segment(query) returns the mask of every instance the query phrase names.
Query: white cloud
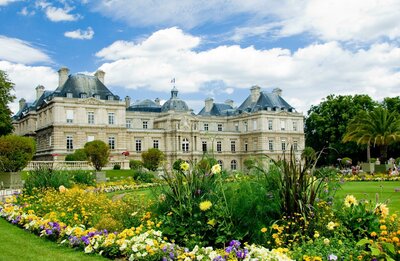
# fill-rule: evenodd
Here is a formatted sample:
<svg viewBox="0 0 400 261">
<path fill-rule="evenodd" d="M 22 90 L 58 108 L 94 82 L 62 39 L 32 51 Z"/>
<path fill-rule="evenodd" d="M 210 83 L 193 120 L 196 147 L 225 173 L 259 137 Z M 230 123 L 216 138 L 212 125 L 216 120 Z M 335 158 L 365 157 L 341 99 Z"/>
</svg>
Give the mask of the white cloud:
<svg viewBox="0 0 400 261">
<path fill-rule="evenodd" d="M 27 7 L 23 7 L 19 13 L 18 14 L 25 16 L 31 16 L 35 14 L 35 11 L 31 10 L 33 11 L 29 11 Z"/>
<path fill-rule="evenodd" d="M 49 7 L 46 7 L 45 12 L 46 15 L 49 20 L 54 22 L 69 21 L 75 21 L 79 19 L 80 17 L 79 15 L 75 14 L 70 14 L 69 12 L 73 10 L 69 8 L 59 8 L 51 6 L 47 6 Z"/>
<path fill-rule="evenodd" d="M 70 38 L 84 40 L 89 40 L 93 38 L 94 34 L 93 28 L 89 27 L 85 30 L 78 29 L 74 31 L 69 31 L 64 33 L 64 36 Z"/>
<path fill-rule="evenodd" d="M 203 87 L 208 84 L 221 82 L 222 89 L 229 94 L 235 88 L 247 88 L 258 83 L 263 89 L 277 87 L 283 89 L 283 97 L 300 111 L 306 111 L 311 105 L 330 94 L 354 94 L 363 93 L 371 95 L 373 99 L 382 99 L 383 97 L 400 95 L 400 50 L 398 46 L 386 43 L 375 44 L 368 48 L 351 51 L 346 49 L 338 42 L 316 43 L 293 52 L 287 49 L 276 48 L 265 50 L 259 50 L 251 46 L 246 48 L 235 45 L 218 47 L 202 51 L 195 51 L 202 40 L 198 37 L 187 34 L 177 28 L 170 28 L 156 32 L 139 43 L 118 41 L 99 51 L 96 55 L 100 58 L 109 60 L 99 67 L 107 73 L 106 81 L 111 86 L 119 86 L 132 89 L 149 88 L 156 91 L 168 92 L 171 88 L 168 83 L 172 77 L 176 77 L 177 88 L 183 93 L 194 93 L 200 91 L 204 91 Z M 241 99 L 234 102 L 240 103 Z"/>
<path fill-rule="evenodd" d="M 0 6 L 5 6 L 9 4 L 15 2 L 20 1 L 22 0 L 0 0 Z"/>
<path fill-rule="evenodd" d="M 232 0 L 228 2 L 224 0 L 190 0 L 186 1 L 174 0 L 167 1 L 157 0 L 152 1 L 140 0 L 136 1 L 124 0 L 101 0 L 92 4 L 94 10 L 114 19 L 124 21 L 133 26 L 146 26 L 150 25 L 163 26 L 178 26 L 182 28 L 191 28 L 211 22 L 240 19 L 240 26 L 233 30 L 233 35 L 229 38 L 240 41 L 243 37 L 262 35 L 273 35 L 279 37 L 290 36 L 305 33 L 326 41 L 369 41 L 386 37 L 390 39 L 397 39 L 400 35 L 400 25 L 397 20 L 400 15 L 400 1 L 396 0 L 379 1 L 375 0 L 308 0 L 298 1 L 286 0 L 276 1 L 254 0 L 249 1 L 237 0 Z"/>
<path fill-rule="evenodd" d="M 11 62 L 20 63 L 30 64 L 40 62 L 44 62 L 48 63 L 52 61 L 49 56 L 42 51 L 33 47 L 30 43 L 14 38 L 10 38 L 0 35 L 0 60 L 6 60 Z"/>
<path fill-rule="evenodd" d="M 46 90 L 53 90 L 57 87 L 58 81 L 58 74 L 52 68 L 44 66 L 29 66 L 21 64 L 4 61 L 0 61 L 0 70 L 4 71 L 8 74 L 8 78 L 15 84 L 14 88 L 17 99 L 14 103 L 10 104 L 10 108 L 14 113 L 17 112 L 19 107 L 18 102 L 20 98 L 25 98 L 28 102 L 32 102 L 36 99 L 36 95 L 35 88 L 38 84 L 45 86 Z"/>
</svg>

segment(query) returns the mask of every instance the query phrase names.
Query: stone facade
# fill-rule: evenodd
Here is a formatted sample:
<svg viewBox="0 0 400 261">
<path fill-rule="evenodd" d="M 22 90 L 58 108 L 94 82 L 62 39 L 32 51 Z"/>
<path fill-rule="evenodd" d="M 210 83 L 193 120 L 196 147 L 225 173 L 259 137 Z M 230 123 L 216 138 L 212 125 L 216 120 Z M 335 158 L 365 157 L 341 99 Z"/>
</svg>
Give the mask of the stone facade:
<svg viewBox="0 0 400 261">
<path fill-rule="evenodd" d="M 303 115 L 295 111 L 281 96 L 281 90 L 277 89 L 270 93 L 262 92 L 260 87 L 253 86 L 247 99 L 237 108 L 233 108 L 233 101 L 228 100 L 224 103 L 214 103 L 213 99 L 206 99 L 204 108 L 196 115 L 190 110 L 184 101 L 178 99 L 178 90 L 174 87 L 171 91 L 171 97 L 161 106 L 158 99 L 141 101 L 131 104 L 129 96 L 123 101 L 117 96 L 111 93 L 104 84 L 104 72 L 98 71 L 94 76 L 80 75 L 68 75 L 69 69 L 63 68 L 59 70 L 60 78 L 59 85 L 55 91 L 45 91 L 41 85 L 36 88 L 38 98 L 31 104 L 21 98 L 19 111 L 14 117 L 15 134 L 35 137 L 37 144 L 36 160 L 48 160 L 61 159 L 75 150 L 83 147 L 86 142 L 97 139 L 102 140 L 110 145 L 113 159 L 122 159 L 124 151 L 129 151 L 131 159 L 141 159 L 141 152 L 154 147 L 158 148 L 165 153 L 168 163 L 172 164 L 178 158 L 194 162 L 199 161 L 205 153 L 212 155 L 227 169 L 242 169 L 245 158 L 261 155 L 267 155 L 275 159 L 293 145 L 298 158 L 304 146 Z"/>
</svg>

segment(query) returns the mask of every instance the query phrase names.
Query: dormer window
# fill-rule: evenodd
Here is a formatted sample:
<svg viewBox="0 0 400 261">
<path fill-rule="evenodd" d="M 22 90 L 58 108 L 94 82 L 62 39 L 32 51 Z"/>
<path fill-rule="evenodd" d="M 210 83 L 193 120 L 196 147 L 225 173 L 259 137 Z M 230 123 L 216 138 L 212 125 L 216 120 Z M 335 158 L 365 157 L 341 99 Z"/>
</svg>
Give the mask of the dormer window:
<svg viewBox="0 0 400 261">
<path fill-rule="evenodd" d="M 95 99 L 99 99 L 100 101 L 100 95 L 99 94 L 95 94 L 94 97 Z"/>
<path fill-rule="evenodd" d="M 80 93 L 80 98 L 87 98 L 87 94 L 85 93 Z"/>
<path fill-rule="evenodd" d="M 67 98 L 73 98 L 73 93 L 71 92 L 67 92 L 66 95 Z"/>
<path fill-rule="evenodd" d="M 108 96 L 108 100 L 114 100 L 114 96 L 110 95 Z"/>
</svg>

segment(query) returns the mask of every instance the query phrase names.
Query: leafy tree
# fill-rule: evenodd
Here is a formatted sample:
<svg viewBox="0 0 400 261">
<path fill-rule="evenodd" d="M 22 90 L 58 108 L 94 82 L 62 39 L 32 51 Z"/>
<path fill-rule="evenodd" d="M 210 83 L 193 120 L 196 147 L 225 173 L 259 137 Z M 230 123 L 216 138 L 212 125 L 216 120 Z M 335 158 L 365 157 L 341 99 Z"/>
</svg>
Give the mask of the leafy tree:
<svg viewBox="0 0 400 261">
<path fill-rule="evenodd" d="M 380 149 L 380 155 L 381 161 L 385 161 L 387 158 L 387 153 L 389 145 L 400 141 L 400 116 L 396 111 L 390 112 L 386 109 L 382 107 L 378 107 L 371 111 L 361 111 L 349 124 L 346 133 L 343 138 L 343 142 L 353 141 L 359 144 L 365 144 L 369 146 L 378 146 Z"/>
<path fill-rule="evenodd" d="M 88 158 L 86 154 L 84 149 L 76 149 L 74 153 L 70 154 L 67 155 L 65 159 L 67 161 L 87 161 L 88 159 Z"/>
<path fill-rule="evenodd" d="M 398 97 L 388 97 L 384 98 L 384 100 L 382 104 L 384 108 L 385 108 L 390 112 L 397 111 L 395 112 L 400 112 L 400 96 L 396 96 Z"/>
<path fill-rule="evenodd" d="M 108 162 L 108 161 L 110 154 L 109 148 L 107 144 L 100 140 L 93 140 L 95 141 L 87 142 L 84 147 L 84 150 L 89 160 L 93 165 L 95 167 L 96 171 L 101 171 L 101 170 Z"/>
<path fill-rule="evenodd" d="M 141 154 L 144 167 L 152 171 L 153 171 L 157 170 L 161 162 L 164 158 L 164 154 L 160 150 L 155 148 L 151 148 Z"/>
<path fill-rule="evenodd" d="M 0 137 L 0 171 L 9 172 L 16 172 L 21 170 L 26 167 L 31 160 L 35 152 L 35 142 L 32 138 L 16 136 L 17 135 L 9 135 Z"/>
<path fill-rule="evenodd" d="M 10 93 L 13 89 L 14 83 L 13 83 L 9 81 L 6 73 L 0 70 L 0 136 L 6 135 L 12 132 L 13 130 L 12 121 L 11 117 L 12 113 L 8 106 L 8 103 L 14 102 L 15 96 Z"/>
<path fill-rule="evenodd" d="M 138 160 L 130 160 L 129 163 L 130 169 L 137 170 L 142 168 L 143 166 L 143 165 L 142 161 Z"/>
<path fill-rule="evenodd" d="M 324 151 L 320 158 L 318 163 L 322 165 L 332 164 L 336 164 L 338 158 L 341 158 L 345 155 L 351 157 L 356 162 L 361 160 L 362 151 L 365 151 L 366 147 L 359 147 L 355 142 L 343 143 L 342 139 L 349 121 L 361 111 L 369 111 L 378 105 L 368 95 L 342 96 L 329 95 L 318 105 L 311 107 L 305 121 L 305 128 L 306 146 L 311 147 L 316 151 Z M 329 149 L 322 150 L 327 147 Z"/>
</svg>

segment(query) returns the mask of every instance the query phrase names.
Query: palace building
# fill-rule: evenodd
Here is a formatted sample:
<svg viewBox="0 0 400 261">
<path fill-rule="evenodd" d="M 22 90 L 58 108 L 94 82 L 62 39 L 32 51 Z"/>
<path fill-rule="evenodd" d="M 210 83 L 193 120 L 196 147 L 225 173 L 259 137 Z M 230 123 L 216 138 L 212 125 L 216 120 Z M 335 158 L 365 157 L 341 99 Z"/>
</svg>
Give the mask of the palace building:
<svg viewBox="0 0 400 261">
<path fill-rule="evenodd" d="M 34 137 L 37 143 L 36 160 L 52 160 L 56 157 L 61 159 L 75 150 L 83 147 L 86 142 L 98 139 L 108 143 L 113 159 L 124 158 L 123 153 L 128 150 L 130 159 L 141 159 L 141 152 L 151 148 L 157 148 L 165 153 L 167 161 L 171 164 L 178 158 L 194 162 L 200 160 L 205 153 L 212 154 L 224 168 L 233 170 L 242 168 L 245 159 L 254 156 L 267 155 L 275 159 L 292 146 L 298 157 L 304 147 L 303 114 L 298 112 L 282 98 L 282 91 L 278 88 L 267 94 L 258 86 L 251 87 L 249 96 L 238 107 L 234 107 L 233 100 L 228 100 L 223 103 L 217 103 L 211 98 L 206 99 L 204 108 L 196 115 L 179 96 L 177 88 L 173 87 L 170 98 L 162 105 L 158 98 L 154 100 L 146 99 L 132 103 L 128 96 L 123 100 L 108 89 L 104 83 L 105 72 L 97 71 L 94 76 L 80 74 L 70 75 L 68 68 L 60 68 L 59 73 L 59 85 L 54 91 L 48 91 L 42 86 L 36 86 L 36 100 L 30 103 L 20 98 L 19 110 L 14 117 L 15 134 Z"/>
</svg>

